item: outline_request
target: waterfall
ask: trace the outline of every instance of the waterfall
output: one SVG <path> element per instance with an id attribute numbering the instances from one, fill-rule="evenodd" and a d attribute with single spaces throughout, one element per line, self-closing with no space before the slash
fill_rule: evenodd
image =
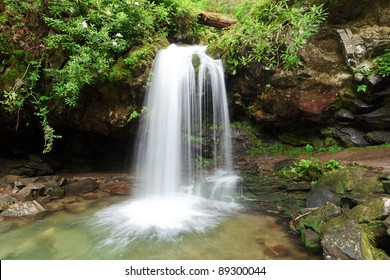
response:
<path id="1" fill-rule="evenodd" d="M 135 170 L 138 180 L 135 194 L 130 200 L 99 211 L 96 215 L 101 230 L 107 231 L 107 239 L 103 241 L 104 245 L 125 244 L 137 238 L 174 238 L 184 232 L 202 232 L 219 224 L 221 219 L 237 211 L 240 207 L 235 201 L 235 187 L 238 177 L 233 173 L 231 149 L 231 133 L 222 61 L 208 57 L 205 46 L 178 46 L 173 44 L 166 49 L 160 50 L 153 65 L 149 87 L 146 93 L 144 104 L 146 111 L 141 118 L 136 144 Z"/>
<path id="2" fill-rule="evenodd" d="M 145 197 L 170 197 L 182 191 L 184 186 L 192 186 L 192 191 L 199 191 L 198 183 L 211 178 L 219 177 L 223 174 L 228 176 L 232 174 L 232 164 L 229 116 L 222 61 L 210 58 L 206 53 L 206 46 L 193 46 L 181 47 L 172 45 L 165 49 L 160 51 L 155 60 L 152 71 L 151 85 L 146 96 L 144 105 L 148 112 L 142 118 L 137 141 L 136 172 L 140 179 L 140 191 L 138 195 Z M 232 197 L 233 186 L 228 186 L 218 193 L 219 197 L 213 192 L 215 199 Z M 214 169 L 211 177 L 206 167 Z"/>

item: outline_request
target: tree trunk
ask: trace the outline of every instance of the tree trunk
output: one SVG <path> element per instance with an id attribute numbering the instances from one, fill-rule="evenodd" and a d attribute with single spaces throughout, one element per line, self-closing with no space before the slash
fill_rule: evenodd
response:
<path id="1" fill-rule="evenodd" d="M 201 11 L 198 16 L 198 22 L 201 24 L 214 27 L 218 29 L 228 28 L 236 24 L 238 20 L 233 19 L 217 13 L 208 12 L 204 11 Z"/>

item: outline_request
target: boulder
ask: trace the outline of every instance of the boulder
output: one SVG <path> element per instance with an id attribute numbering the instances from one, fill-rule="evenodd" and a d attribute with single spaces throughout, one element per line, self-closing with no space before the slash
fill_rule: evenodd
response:
<path id="1" fill-rule="evenodd" d="M 29 183 L 26 179 L 23 183 L 19 181 L 17 182 L 19 187 L 26 182 L 26 186 L 20 189 L 16 194 L 20 199 L 24 201 L 33 200 L 38 200 L 40 197 L 40 202 L 45 203 L 53 199 L 63 198 L 64 194 L 64 190 L 62 186 L 59 185 L 61 181 L 49 180 L 39 180 L 42 178 L 32 178 Z"/>
<path id="2" fill-rule="evenodd" d="M 377 240 L 381 240 L 386 231 L 384 228 L 385 220 L 390 212 L 390 199 L 388 196 L 368 201 L 349 210 L 342 216 L 331 219 L 323 225 L 321 244 L 323 248 L 325 259 L 390 259 L 384 250 L 378 247 Z"/>
<path id="3" fill-rule="evenodd" d="M 301 234 L 302 240 L 303 243 L 307 250 L 311 251 L 312 252 L 322 252 L 321 240 L 319 234 L 309 228 L 310 229 L 304 229 Z"/>
<path id="4" fill-rule="evenodd" d="M 336 223 L 336 218 L 328 223 L 324 232 L 321 242 L 323 248 L 323 252 L 325 259 L 342 260 L 353 260 L 372 259 L 369 255 L 365 255 L 362 249 L 362 247 L 366 245 L 370 247 L 370 242 L 367 236 L 361 229 L 356 227 L 356 224 L 351 221 L 344 223 Z"/>
<path id="5" fill-rule="evenodd" d="M 42 213 L 46 211 L 44 207 L 38 203 L 38 202 L 34 200 L 32 201 L 20 202 L 16 202 L 9 207 L 0 214 L 5 217 L 16 216 L 25 216 L 36 215 Z"/>
<path id="6" fill-rule="evenodd" d="M 65 193 L 66 195 L 71 194 L 85 193 L 92 192 L 98 188 L 98 184 L 96 180 L 91 178 L 88 178 L 84 179 L 78 180 L 72 183 L 68 184 L 64 186 Z"/>
<path id="7" fill-rule="evenodd" d="M 345 127 L 343 128 L 336 128 L 335 131 L 335 136 L 343 142 L 345 146 L 349 147 L 356 146 L 362 147 L 365 146 L 369 145 L 369 143 L 366 139 L 365 137 L 365 133 L 355 128 L 349 127 Z"/>
<path id="8" fill-rule="evenodd" d="M 306 209 L 301 209 L 300 212 L 304 214 L 299 215 L 301 216 L 296 217 L 294 221 L 299 221 L 296 225 L 296 229 L 300 232 L 302 241 L 306 248 L 311 251 L 316 252 L 322 251 L 321 250 L 320 236 L 322 232 L 322 228 L 326 221 L 336 216 L 341 214 L 341 208 L 332 203 L 328 202 L 325 205 L 314 210 Z"/>
<path id="9" fill-rule="evenodd" d="M 312 187 L 307 199 L 306 206 L 310 208 L 323 206 L 327 203 L 329 202 L 338 205 L 340 205 L 340 201 L 341 197 L 337 194 L 317 184 L 318 185 L 316 185 Z"/>
<path id="10" fill-rule="evenodd" d="M 365 137 L 368 142 L 373 145 L 377 145 L 390 143 L 390 132 L 388 131 L 373 131 L 366 134 Z"/>

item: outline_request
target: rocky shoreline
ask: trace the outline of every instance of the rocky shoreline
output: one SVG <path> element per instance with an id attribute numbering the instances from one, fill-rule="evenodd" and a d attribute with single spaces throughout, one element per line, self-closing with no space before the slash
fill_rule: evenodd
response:
<path id="1" fill-rule="evenodd" d="M 387 163 L 389 149 L 388 148 L 341 151 L 336 153 L 317 155 L 320 160 L 325 161 L 329 158 L 340 160 L 344 167 L 322 175 L 315 184 L 305 181 L 281 176 L 279 171 L 292 165 L 292 163 L 309 156 L 301 156 L 293 158 L 284 156 L 243 158 L 237 161 L 236 166 L 242 178 L 241 186 L 244 196 L 244 202 L 251 211 L 265 212 L 290 218 L 289 230 L 300 236 L 305 247 L 311 252 L 323 255 L 325 259 L 390 259 L 390 171 Z M 101 200 L 116 196 L 131 196 L 135 178 L 126 172 L 56 173 L 49 163 L 33 158 L 28 161 L 20 162 L 1 162 L 3 169 L 0 173 L 0 233 L 10 230 L 9 223 L 1 222 L 19 217 L 35 219 L 56 211 L 65 210 L 78 212 Z"/>
<path id="2" fill-rule="evenodd" d="M 290 229 L 300 236 L 303 244 L 310 251 L 322 254 L 325 259 L 390 259 L 390 193 L 389 184 L 390 174 L 387 166 L 382 163 L 388 160 L 388 149 L 368 149 L 356 151 L 352 150 L 329 154 L 319 155 L 320 160 L 339 159 L 343 163 L 343 167 L 325 174 L 314 184 L 303 180 L 281 176 L 279 171 L 283 168 L 289 167 L 303 157 L 290 158 L 286 157 L 265 157 L 240 163 L 247 168 L 240 174 L 243 178 L 242 186 L 245 196 L 250 197 L 252 206 L 260 211 L 264 211 L 288 216 L 291 220 Z M 355 156 L 360 152 L 360 158 Z"/>
<path id="3" fill-rule="evenodd" d="M 133 177 L 128 173 L 101 172 L 89 173 L 63 173 L 59 172 L 56 174 L 50 163 L 39 158 L 34 158 L 27 161 L 22 161 L 2 160 L 1 165 L 3 168 L 0 173 L 0 221 L 5 219 L 5 217 L 33 217 L 56 211 L 65 209 L 70 210 L 77 208 L 79 203 L 87 200 L 92 201 L 106 198 L 114 196 L 126 196 L 132 193 Z M 2 227 L 0 222 L 0 233 Z"/>

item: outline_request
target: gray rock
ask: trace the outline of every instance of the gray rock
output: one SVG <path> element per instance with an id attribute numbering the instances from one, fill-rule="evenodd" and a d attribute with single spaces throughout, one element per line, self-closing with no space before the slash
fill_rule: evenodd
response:
<path id="1" fill-rule="evenodd" d="M 2 211 L 8 208 L 13 203 L 14 199 L 12 196 L 8 195 L 1 195 L 0 198 L 0 211 Z"/>
<path id="2" fill-rule="evenodd" d="M 17 202 L 13 204 L 8 208 L 2 212 L 1 211 L 1 215 L 5 217 L 10 216 L 26 216 L 35 215 L 46 211 L 37 201 L 33 200 L 34 201 L 18 202 Z"/>
<path id="3" fill-rule="evenodd" d="M 355 68 L 360 63 L 366 52 L 366 47 L 364 46 L 364 42 L 362 38 L 357 34 L 353 34 L 351 30 L 347 28 L 348 29 L 343 29 L 337 30 L 340 36 L 341 42 L 344 48 L 346 62 L 350 67 Z"/>
<path id="4" fill-rule="evenodd" d="M 87 178 L 69 184 L 64 186 L 65 194 L 71 194 L 84 193 L 91 192 L 97 189 L 98 188 L 98 184 L 95 179 Z"/>
<path id="5" fill-rule="evenodd" d="M 308 208 L 320 207 L 326 205 L 327 202 L 330 202 L 336 205 L 340 205 L 340 196 L 336 194 L 328 189 L 323 187 L 323 186 L 316 185 L 312 187 L 310 192 L 308 196 L 306 204 Z"/>
<path id="6" fill-rule="evenodd" d="M 386 130 L 390 128 L 390 104 L 385 104 L 384 106 L 380 108 L 365 114 L 363 114 L 356 116 L 356 120 L 357 119 L 365 123 L 365 125 L 373 129 L 384 130 Z"/>
<path id="7" fill-rule="evenodd" d="M 365 259 L 363 255 L 362 248 L 362 243 L 361 230 L 355 226 L 355 224 L 351 221 L 341 224 L 333 223 L 328 226 L 323 235 L 321 242 L 323 248 L 323 252 L 325 259 L 342 260 L 360 260 Z"/>
<path id="8" fill-rule="evenodd" d="M 365 138 L 365 133 L 358 130 L 354 128 L 348 127 L 344 128 L 341 128 L 335 129 L 335 135 L 343 142 L 348 146 L 365 146 L 369 145 L 369 143 Z"/>
<path id="9" fill-rule="evenodd" d="M 374 131 L 366 134 L 365 137 L 371 144 L 378 145 L 383 144 L 390 143 L 390 132 L 388 131 Z"/>
<path id="10" fill-rule="evenodd" d="M 336 119 L 344 121 L 350 121 L 354 120 L 354 115 L 349 111 L 345 109 L 339 109 L 341 110 L 337 111 L 335 115 Z"/>
<path id="11" fill-rule="evenodd" d="M 17 192 L 17 195 L 21 200 L 26 201 L 37 199 L 39 197 L 40 193 L 43 193 L 45 189 L 45 185 L 42 183 L 30 183 L 25 187 L 21 189 L 21 190 Z"/>

